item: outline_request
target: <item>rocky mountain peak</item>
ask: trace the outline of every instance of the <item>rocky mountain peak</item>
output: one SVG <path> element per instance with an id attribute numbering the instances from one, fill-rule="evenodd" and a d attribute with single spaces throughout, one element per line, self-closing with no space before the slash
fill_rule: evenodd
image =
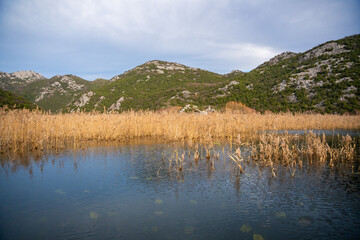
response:
<path id="1" fill-rule="evenodd" d="M 46 78 L 42 76 L 42 75 L 31 70 L 29 71 L 19 71 L 12 73 L 13 76 L 17 78 L 24 79 L 24 80 L 27 79 L 37 80 L 41 79 L 45 79 Z"/>
<path id="2" fill-rule="evenodd" d="M 284 52 L 280 54 L 279 54 L 272 58 L 267 62 L 266 63 L 270 65 L 274 65 L 281 61 L 297 55 L 296 53 L 287 51 L 288 52 Z"/>
<path id="3" fill-rule="evenodd" d="M 176 72 L 185 73 L 185 70 L 190 70 L 197 71 L 201 69 L 185 66 L 185 65 L 173 62 L 169 62 L 157 60 L 152 60 L 145 63 L 130 70 L 126 71 L 122 74 L 116 76 L 111 79 L 110 78 L 110 82 L 120 79 L 126 76 L 131 73 L 156 74 L 164 74 L 167 72 Z"/>
<path id="4" fill-rule="evenodd" d="M 15 79 L 19 80 L 23 80 L 27 82 L 32 82 L 38 80 L 46 79 L 45 77 L 40 74 L 35 72 L 31 70 L 27 71 L 19 71 L 11 73 L 0 72 L 0 78 L 8 78 L 12 80 L 16 80 Z"/>
<path id="5" fill-rule="evenodd" d="M 229 73 L 225 74 L 226 77 L 229 77 L 237 75 L 242 75 L 246 73 L 240 70 L 236 69 L 237 70 L 233 70 Z"/>

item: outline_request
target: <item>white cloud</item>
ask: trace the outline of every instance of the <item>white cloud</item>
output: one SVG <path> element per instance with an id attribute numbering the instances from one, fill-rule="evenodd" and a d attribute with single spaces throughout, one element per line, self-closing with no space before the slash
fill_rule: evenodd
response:
<path id="1" fill-rule="evenodd" d="M 258 45 L 250 43 L 232 43 L 228 44 L 220 43 L 209 43 L 204 46 L 208 48 L 204 50 L 204 55 L 201 55 L 200 59 L 215 61 L 221 61 L 226 62 L 231 69 L 239 69 L 245 71 L 250 71 L 256 66 L 268 60 L 281 52 L 277 50 L 270 47 Z"/>
<path id="2" fill-rule="evenodd" d="M 233 59 L 235 60 L 240 58 L 249 57 L 254 57 L 260 59 L 265 60 L 273 56 L 278 53 L 277 51 L 271 48 L 266 46 L 262 46 L 249 43 L 226 44 L 221 44 L 217 43 L 218 44 L 210 44 L 210 46 L 212 46 L 217 49 L 218 49 L 218 52 L 213 55 L 224 59 Z"/>

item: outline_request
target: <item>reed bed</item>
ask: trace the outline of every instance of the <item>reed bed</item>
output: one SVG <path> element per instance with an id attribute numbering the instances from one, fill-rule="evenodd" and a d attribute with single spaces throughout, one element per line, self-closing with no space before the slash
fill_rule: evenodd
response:
<path id="1" fill-rule="evenodd" d="M 336 136 L 336 139 L 332 138 L 332 144 L 329 144 L 329 142 L 324 134 L 318 135 L 312 131 L 310 131 L 305 135 L 304 139 L 299 140 L 300 136 L 296 135 L 290 135 L 287 133 L 281 135 L 273 133 L 262 133 L 258 144 L 251 143 L 251 153 L 249 157 L 257 163 L 270 167 L 273 176 L 277 177 L 278 169 L 275 167 L 280 165 L 288 168 L 292 176 L 294 176 L 297 168 L 301 169 L 305 161 L 307 164 L 318 163 L 325 163 L 331 168 L 342 166 L 344 164 L 351 164 L 355 163 L 357 145 L 356 144 L 356 140 L 348 135 L 344 136 Z"/>
<path id="2" fill-rule="evenodd" d="M 201 145 L 197 144 L 192 146 L 186 145 L 190 149 L 182 148 L 179 151 L 176 147 L 171 154 L 166 154 L 168 161 L 163 161 L 157 172 L 157 180 L 160 174 L 164 177 L 175 176 L 178 181 L 183 181 L 185 176 L 188 171 L 193 172 L 195 166 L 207 166 L 209 176 L 219 168 L 224 169 L 225 163 L 230 166 L 231 172 L 234 176 L 239 177 L 247 174 L 247 170 L 249 165 L 257 166 L 260 177 L 264 171 L 267 171 L 267 176 L 274 178 L 278 177 L 281 172 L 286 173 L 293 178 L 306 164 L 307 167 L 320 164 L 326 166 L 330 169 L 348 169 L 351 165 L 353 174 L 359 174 L 360 169 L 356 157 L 359 153 L 357 149 L 357 140 L 348 136 L 333 136 L 333 140 L 326 139 L 325 135 L 319 135 L 311 131 L 302 136 L 296 135 L 271 133 L 261 133 L 258 140 L 247 142 L 241 142 L 237 136 L 233 143 L 231 148 L 229 144 L 225 146 L 215 145 L 211 143 Z M 163 171 L 159 174 L 161 168 Z"/>
<path id="3" fill-rule="evenodd" d="M 356 159 L 359 153 L 356 139 L 349 136 L 333 136 L 332 143 L 324 135 L 319 135 L 311 131 L 303 136 L 286 134 L 268 133 L 261 133 L 258 141 L 242 142 L 237 138 L 231 147 L 226 150 L 222 146 L 222 158 L 229 163 L 233 164 L 234 174 L 239 177 L 246 172 L 246 166 L 249 164 L 254 164 L 258 166 L 259 175 L 261 176 L 263 169 L 268 168 L 271 177 L 277 177 L 281 169 L 288 172 L 293 178 L 297 171 L 301 170 L 304 164 L 310 165 L 315 164 L 322 164 L 327 165 L 331 169 L 339 169 L 347 165 L 352 167 L 352 173 L 359 174 L 360 168 Z M 197 164 L 202 160 L 206 162 L 209 170 L 214 171 L 217 167 L 223 165 L 219 161 L 219 146 L 215 146 L 211 143 L 203 146 L 205 151 L 204 157 L 199 158 L 198 145 L 195 146 L 193 158 L 190 153 L 187 159 L 185 156 L 185 152 L 179 157 L 177 148 L 169 161 L 169 175 L 172 171 L 177 173 L 178 180 L 186 171 L 186 165 Z M 174 158 L 179 159 L 172 168 L 171 163 Z"/>
<path id="4" fill-rule="evenodd" d="M 8 111 L 0 109 L 0 153 L 10 150 L 14 152 L 26 149 L 34 150 L 48 148 L 60 148 L 66 142 L 72 142 L 75 148 L 77 143 L 83 141 L 118 141 L 123 142 L 146 138 L 165 141 L 183 141 L 208 142 L 217 139 L 235 139 L 239 134 L 243 136 L 252 135 L 262 130 L 274 130 L 291 129 L 295 130 L 306 129 L 360 129 L 360 116 L 323 115 L 317 114 L 268 114 L 214 113 L 203 115 L 192 113 L 158 113 L 147 111 L 116 113 L 112 112 L 100 113 L 80 113 L 52 114 L 39 111 L 20 110 Z"/>

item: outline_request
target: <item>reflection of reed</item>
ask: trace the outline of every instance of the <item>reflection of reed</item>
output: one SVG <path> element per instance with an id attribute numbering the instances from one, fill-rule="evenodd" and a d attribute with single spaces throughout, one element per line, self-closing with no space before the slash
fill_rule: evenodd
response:
<path id="1" fill-rule="evenodd" d="M 14 172 L 20 166 L 31 167 L 31 162 L 41 162 L 45 155 L 57 154 L 70 149 L 75 152 L 90 146 L 97 146 L 127 144 L 134 145 L 138 144 L 171 142 L 188 143 L 188 149 L 175 150 L 161 171 L 175 172 L 179 179 L 183 178 L 184 174 L 193 164 L 198 165 L 200 161 L 204 161 L 211 173 L 217 169 L 217 161 L 222 156 L 224 163 L 228 161 L 235 165 L 237 175 L 245 172 L 245 165 L 250 162 L 257 163 L 260 175 L 264 166 L 269 168 L 272 176 L 277 177 L 279 173 L 279 164 L 287 168 L 293 177 L 303 166 L 303 161 L 327 163 L 332 168 L 352 161 L 356 154 L 356 143 L 350 136 L 332 136 L 331 145 L 327 142 L 324 135 L 320 136 L 311 131 L 306 134 L 301 141 L 298 135 L 268 133 L 250 134 L 259 130 L 288 128 L 286 129 L 327 128 L 360 128 L 359 116 L 307 115 L 295 115 L 287 114 L 273 115 L 222 113 L 216 113 L 207 115 L 191 114 L 176 114 L 145 112 L 107 113 L 103 114 L 95 113 L 49 114 L 36 111 L 32 112 L 25 110 L 6 112 L 0 109 L 0 162 L 3 167 L 9 165 Z M 156 174 L 159 179 L 160 168 Z"/>
<path id="2" fill-rule="evenodd" d="M 265 169 L 269 169 L 270 177 L 276 178 L 284 170 L 292 177 L 303 168 L 304 161 L 307 165 L 320 163 L 328 165 L 332 169 L 351 164 L 354 174 L 359 171 L 358 166 L 354 166 L 356 153 L 356 140 L 348 136 L 333 136 L 330 145 L 324 135 L 318 135 L 310 131 L 303 138 L 297 135 L 270 133 L 262 133 L 258 135 L 258 139 L 247 140 L 246 138 L 235 137 L 232 143 L 218 143 L 192 144 L 175 143 L 162 145 L 144 145 L 145 141 L 141 146 L 149 146 L 140 158 L 137 154 L 138 147 L 134 146 L 120 147 L 131 149 L 131 154 L 135 160 L 140 159 L 147 162 L 147 170 L 152 172 L 148 175 L 159 181 L 166 175 L 169 179 L 173 178 L 180 182 L 184 181 L 186 173 L 196 174 L 205 168 L 208 172 L 208 177 L 212 177 L 219 168 L 220 172 L 232 170 L 235 177 L 239 177 L 247 173 L 247 165 L 257 166 L 260 177 Z M 26 167 L 31 175 L 33 163 L 43 168 L 46 162 L 46 157 L 64 151 L 72 151 L 73 143 L 65 143 L 63 147 L 52 148 L 47 152 L 40 149 L 32 150 L 28 147 L 27 152 L 16 152 L 10 151 L 0 155 L 0 162 L 3 169 L 8 169 L 14 172 L 20 167 Z M 75 150 L 73 154 L 86 154 L 87 148 L 107 145 L 119 149 L 119 142 L 79 142 L 77 148 L 85 150 Z M 53 159 L 52 164 L 60 165 Z M 74 167 L 78 164 L 75 159 Z M 160 159 L 159 154 L 161 154 L 161 161 L 155 159 Z M 161 146 L 161 150 L 157 147 L 152 146 Z M 99 148 L 93 148 L 93 152 Z M 142 142 L 133 142 L 133 144 Z"/>
<path id="3" fill-rule="evenodd" d="M 344 163 L 353 163 L 355 159 L 356 141 L 349 136 L 337 136 L 338 145 L 334 147 L 331 147 L 326 140 L 325 135 L 320 136 L 310 131 L 305 136 L 305 141 L 300 143 L 298 135 L 290 135 L 286 133 L 284 135 L 280 135 L 273 133 L 264 133 L 260 135 L 260 140 L 258 144 L 252 144 L 252 159 L 262 164 L 270 167 L 273 176 L 276 177 L 277 170 L 274 164 L 280 164 L 288 168 L 292 176 L 295 175 L 297 166 L 300 170 L 303 166 L 303 161 L 308 159 L 309 163 L 316 162 L 325 162 L 328 166 L 332 168 L 336 166 L 339 166 Z"/>
<path id="4" fill-rule="evenodd" d="M 251 134 L 260 130 L 293 129 L 360 129 L 360 116 L 323 115 L 287 114 L 266 115 L 256 114 L 222 113 L 214 113 L 206 115 L 192 114 L 142 112 L 106 113 L 84 113 L 52 114 L 35 111 L 31 112 L 26 110 L 7 111 L 0 109 L 0 152 L 10 151 L 15 152 L 24 151 L 28 148 L 32 151 L 39 150 L 43 151 L 51 149 L 58 150 L 65 147 L 64 145 L 71 140 L 73 149 L 77 149 L 80 141 L 116 141 L 121 142 L 147 138 L 153 140 L 210 142 L 216 139 L 228 139 L 232 145 L 234 138 L 237 143 L 239 134 L 251 136 Z"/>
<path id="5" fill-rule="evenodd" d="M 234 164 L 235 175 L 237 177 L 246 172 L 245 169 L 246 164 L 256 163 L 260 177 L 264 168 L 269 168 L 272 177 L 278 177 L 280 169 L 285 169 L 289 172 L 290 176 L 294 177 L 297 171 L 303 169 L 303 162 L 306 161 L 310 164 L 313 163 L 325 163 L 331 168 L 336 167 L 340 167 L 344 164 L 353 164 L 356 156 L 356 141 L 349 136 L 337 136 L 338 145 L 331 147 L 326 140 L 324 135 L 320 136 L 310 131 L 305 135 L 304 140 L 299 141 L 299 135 L 290 135 L 286 133 L 282 135 L 274 133 L 263 133 L 259 135 L 259 139 L 255 141 L 243 143 L 239 138 L 233 143 L 228 145 L 227 151 L 223 145 L 222 152 L 224 160 Z M 197 165 L 199 160 L 208 165 L 209 170 L 215 171 L 216 159 L 219 159 L 221 146 L 217 148 L 212 144 L 205 144 L 204 147 L 205 154 L 200 156 L 197 144 L 193 150 L 193 157 L 186 158 L 184 152 L 180 158 L 177 154 L 179 150 L 175 150 L 174 154 L 169 161 L 170 165 L 173 158 L 178 159 L 178 162 L 175 168 L 177 173 L 181 172 L 183 174 L 188 170 L 185 166 L 187 161 L 194 161 Z M 184 166 L 179 169 L 179 162 Z M 233 151 L 234 145 L 236 149 Z"/>

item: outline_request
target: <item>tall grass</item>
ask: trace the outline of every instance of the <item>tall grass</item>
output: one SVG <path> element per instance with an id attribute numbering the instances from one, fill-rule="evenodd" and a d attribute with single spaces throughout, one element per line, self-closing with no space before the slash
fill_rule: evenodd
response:
<path id="1" fill-rule="evenodd" d="M 0 153 L 9 150 L 16 152 L 26 148 L 30 149 L 57 148 L 62 146 L 66 142 L 72 142 L 75 148 L 78 142 L 91 140 L 100 141 L 128 141 L 146 138 L 165 141 L 191 141 L 198 142 L 211 141 L 215 139 L 234 139 L 240 134 L 244 136 L 253 134 L 260 130 L 305 129 L 360 129 L 360 116 L 321 115 L 317 114 L 310 115 L 302 114 L 273 114 L 269 115 L 229 113 L 212 113 L 207 115 L 171 113 L 156 113 L 148 111 L 117 113 L 83 113 L 51 114 L 38 111 L 21 110 L 7 111 L 0 109 Z"/>
<path id="2" fill-rule="evenodd" d="M 337 136 L 336 140 L 337 142 L 336 146 L 330 146 L 324 134 L 318 135 L 310 130 L 304 137 L 306 139 L 299 140 L 300 136 L 296 135 L 290 135 L 287 133 L 281 135 L 274 133 L 264 133 L 260 134 L 260 140 L 258 144 L 252 143 L 251 159 L 263 165 L 269 166 L 271 168 L 273 176 L 276 176 L 275 165 L 273 164 L 280 164 L 289 168 L 292 176 L 294 176 L 297 167 L 302 168 L 304 160 L 311 164 L 313 162 L 322 162 L 327 164 L 332 168 L 347 163 L 351 163 L 355 161 L 356 153 L 356 141 L 348 135 L 344 136 Z"/>

